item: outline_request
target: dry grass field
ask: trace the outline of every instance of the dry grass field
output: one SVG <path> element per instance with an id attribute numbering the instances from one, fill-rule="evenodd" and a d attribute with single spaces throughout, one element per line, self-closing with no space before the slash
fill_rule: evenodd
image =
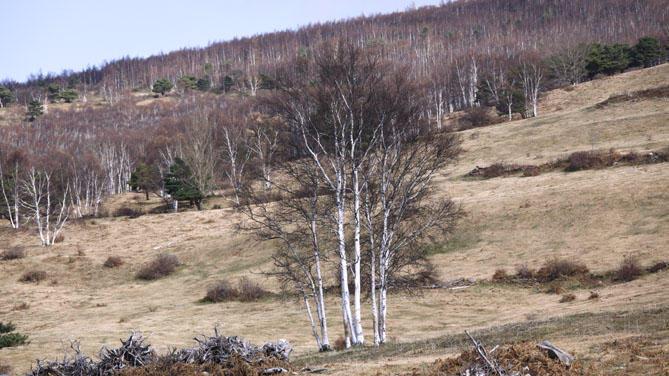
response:
<path id="1" fill-rule="evenodd" d="M 0 364 L 11 365 L 16 375 L 28 370 L 36 357 L 54 359 L 62 354 L 62 341 L 81 340 L 83 352 L 94 356 L 101 345 L 116 345 L 133 330 L 141 330 L 161 352 L 172 346 L 193 346 L 193 336 L 211 332 L 218 323 L 227 335 L 239 335 L 256 344 L 286 338 L 293 344 L 296 363 L 324 364 L 330 374 L 367 374 L 424 373 L 435 359 L 458 353 L 467 343 L 460 338 L 464 329 L 472 330 L 491 344 L 511 339 L 549 340 L 599 368 L 603 374 L 667 374 L 661 363 L 634 363 L 601 350 L 613 340 L 646 342 L 655 348 L 669 350 L 669 271 L 646 275 L 635 281 L 574 290 L 575 301 L 560 304 L 560 295 L 541 293 L 538 288 L 519 287 L 489 282 L 495 270 L 502 268 L 511 274 L 520 263 L 535 268 L 556 257 L 580 261 L 598 274 L 616 269 L 626 255 L 635 255 L 645 268 L 660 260 L 669 261 L 669 163 L 570 172 L 554 171 L 532 177 L 512 176 L 482 180 L 463 177 L 475 167 L 496 163 L 539 164 L 585 149 L 650 152 L 669 146 L 669 98 L 631 100 L 598 108 L 594 106 L 613 95 L 669 85 L 669 64 L 649 69 L 639 70 L 546 93 L 539 109 L 539 117 L 462 131 L 464 153 L 458 162 L 439 177 L 437 195 L 451 197 L 462 203 L 468 214 L 451 239 L 435 248 L 431 257 L 441 279 L 476 278 L 478 283 L 471 288 L 426 290 L 419 294 L 395 293 L 390 296 L 389 333 L 392 343 L 379 349 L 370 348 L 318 355 L 301 301 L 273 296 L 254 303 L 231 302 L 214 304 L 200 302 L 209 284 L 223 277 L 233 282 L 244 275 L 278 293 L 276 282 L 257 273 L 271 268 L 271 244 L 261 243 L 235 228 L 241 217 L 230 208 L 136 217 L 105 218 L 67 223 L 64 241 L 51 248 L 42 248 L 29 226 L 15 233 L 4 221 L 0 226 L 0 250 L 13 246 L 25 246 L 26 258 L 0 262 L 0 322 L 14 321 L 19 332 L 30 335 L 30 345 L 0 350 Z M 152 282 L 134 278 L 141 265 L 162 251 L 178 256 L 183 265 L 172 275 Z M 157 200 L 146 203 L 141 194 L 129 194 L 104 203 L 109 210 L 122 204 L 145 207 L 159 205 Z M 331 341 L 342 334 L 336 295 L 328 301 Z M 36 284 L 17 281 L 28 270 L 46 270 L 48 278 Z M 112 269 L 101 266 L 109 256 L 118 256 L 126 263 Z M 368 334 L 372 318 L 364 316 Z M 594 289 L 600 298 L 587 299 Z"/>

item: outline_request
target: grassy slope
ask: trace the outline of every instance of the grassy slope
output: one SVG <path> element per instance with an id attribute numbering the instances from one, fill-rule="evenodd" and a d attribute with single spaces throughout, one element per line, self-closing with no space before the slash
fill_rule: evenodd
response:
<path id="1" fill-rule="evenodd" d="M 556 90 L 545 96 L 536 118 L 462 132 L 466 154 L 439 180 L 438 195 L 449 195 L 462 202 L 469 214 L 452 241 L 432 256 L 443 280 L 461 277 L 489 278 L 498 267 L 511 271 L 520 262 L 535 266 L 554 256 L 577 258 L 597 272 L 615 268 L 625 254 L 636 254 L 645 265 L 659 259 L 668 260 L 667 235 L 669 231 L 669 168 L 664 164 L 571 173 L 553 172 L 530 178 L 510 177 L 479 181 L 462 179 L 462 175 L 477 165 L 484 166 L 498 161 L 535 164 L 580 150 L 607 149 L 646 151 L 669 146 L 669 98 L 620 103 L 596 110 L 593 105 L 615 94 L 669 84 L 669 64 L 578 85 L 573 91 Z M 38 240 L 29 230 L 13 233 L 4 222 L 0 226 L 0 244 L 28 246 L 28 258 L 0 263 L 0 321 L 13 321 L 22 333 L 30 334 L 31 345 L 0 351 L 0 363 L 13 365 L 16 371 L 25 371 L 36 357 L 54 358 L 61 355 L 61 340 L 80 339 L 85 352 L 93 356 L 101 344 L 114 345 L 133 329 L 142 330 L 161 351 L 170 346 L 192 346 L 192 336 L 211 332 L 214 325 L 222 323 L 224 333 L 240 335 L 256 344 L 285 337 L 295 346 L 297 357 L 304 357 L 315 349 L 300 301 L 272 299 L 256 303 L 200 304 L 207 285 L 221 277 L 234 279 L 245 274 L 263 283 L 268 289 L 277 290 L 275 283 L 250 272 L 269 269 L 271 245 L 258 243 L 234 228 L 239 218 L 229 209 L 148 216 L 132 219 L 100 219 L 66 226 L 66 240 L 50 249 L 40 249 Z M 458 334 L 464 329 L 482 329 L 510 323 L 519 323 L 575 314 L 639 309 L 669 304 L 669 280 L 665 271 L 633 282 L 600 288 L 600 300 L 586 301 L 588 291 L 578 291 L 575 303 L 558 303 L 559 297 L 518 288 L 484 284 L 464 290 L 433 290 L 419 296 L 391 295 L 389 334 L 397 343 Z M 139 282 L 132 277 L 141 264 L 163 250 L 178 255 L 185 265 L 173 276 L 153 282 Z M 556 333 L 550 341 L 584 353 L 596 342 L 644 331 L 640 329 L 585 337 Z M 421 356 L 400 349 L 392 357 L 397 366 L 409 368 L 443 355 L 444 348 L 421 352 Z M 19 275 L 30 268 L 47 270 L 50 279 L 37 285 L 18 283 Z M 378 356 L 338 366 L 344 375 L 347 369 L 389 370 L 378 365 Z M 342 333 L 335 296 L 328 301 L 332 341 Z M 105 269 L 100 266 L 109 255 L 121 256 L 127 263 L 118 269 Z M 113 199 L 143 204 L 141 194 Z M 15 305 L 25 302 L 30 308 L 16 311 Z"/>

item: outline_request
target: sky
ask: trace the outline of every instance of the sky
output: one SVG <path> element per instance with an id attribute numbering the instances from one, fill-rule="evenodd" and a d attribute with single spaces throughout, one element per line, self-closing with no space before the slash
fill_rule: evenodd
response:
<path id="1" fill-rule="evenodd" d="M 163 52 L 167 53 L 185 47 L 204 47 L 210 43 L 275 31 L 293 29 L 313 23 L 338 20 L 365 15 L 402 11 L 408 8 L 440 4 L 442 0 L 238 0 L 180 0 L 0 0 L 0 17 L 5 31 L 0 50 L 0 81 L 7 79 L 23 82 L 31 74 L 61 73 L 64 69 L 76 71 L 124 57 L 146 57 Z"/>

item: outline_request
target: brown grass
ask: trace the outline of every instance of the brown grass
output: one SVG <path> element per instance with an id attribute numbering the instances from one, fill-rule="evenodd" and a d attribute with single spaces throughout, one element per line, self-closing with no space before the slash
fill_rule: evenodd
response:
<path id="1" fill-rule="evenodd" d="M 181 264 L 177 256 L 165 253 L 161 253 L 155 257 L 156 258 L 142 267 L 137 274 L 137 278 L 145 280 L 155 280 L 169 275 L 175 272 L 177 267 Z"/>
<path id="2" fill-rule="evenodd" d="M 65 236 L 61 233 L 62 234 L 58 234 L 54 239 L 54 243 L 60 243 L 64 242 L 65 238 Z"/>

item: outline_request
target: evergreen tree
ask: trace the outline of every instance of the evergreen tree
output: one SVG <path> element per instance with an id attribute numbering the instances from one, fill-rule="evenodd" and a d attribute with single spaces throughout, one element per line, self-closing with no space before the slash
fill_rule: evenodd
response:
<path id="1" fill-rule="evenodd" d="M 191 75 L 184 75 L 186 76 L 182 76 L 178 81 L 178 85 L 179 84 L 188 90 L 194 90 L 198 88 L 198 82 L 197 78 Z"/>
<path id="2" fill-rule="evenodd" d="M 649 37 L 642 37 L 638 42 L 630 51 L 630 66 L 637 67 L 650 67 L 658 64 L 662 62 L 666 56 L 666 52 L 657 39 Z"/>
<path id="3" fill-rule="evenodd" d="M 135 170 L 131 175 L 129 184 L 134 191 L 144 191 L 146 196 L 146 200 L 149 200 L 149 192 L 160 187 L 160 174 L 155 166 L 148 166 L 143 163 L 137 163 Z"/>
<path id="4" fill-rule="evenodd" d="M 6 347 L 13 347 L 29 343 L 27 341 L 28 336 L 17 333 L 11 333 L 15 330 L 15 326 L 10 322 L 7 324 L 0 322 L 0 349 Z"/>
<path id="5" fill-rule="evenodd" d="M 201 91 L 208 91 L 211 86 L 211 81 L 208 79 L 210 78 L 201 78 L 197 80 L 197 89 Z"/>
<path id="6" fill-rule="evenodd" d="M 152 91 L 155 93 L 160 93 L 161 95 L 165 95 L 165 93 L 169 91 L 173 88 L 173 84 L 167 79 L 166 78 L 162 78 L 155 81 Z"/>
<path id="7" fill-rule="evenodd" d="M 590 78 L 591 78 L 600 73 L 608 75 L 612 75 L 618 72 L 624 71 L 629 65 L 630 48 L 627 44 L 619 43 L 612 45 L 603 45 L 596 43 L 594 43 L 587 59 L 586 69 Z"/>
<path id="8" fill-rule="evenodd" d="M 4 86 L 0 86 L 0 108 L 4 107 L 10 103 L 14 102 L 16 99 L 14 93 Z"/>
<path id="9" fill-rule="evenodd" d="M 175 158 L 174 162 L 170 167 L 170 172 L 164 177 L 164 185 L 166 192 L 172 196 L 173 200 L 188 200 L 191 204 L 195 204 L 200 211 L 201 209 L 201 202 L 204 197 L 193 178 L 193 174 L 189 166 L 180 158 Z"/>
<path id="10" fill-rule="evenodd" d="M 28 113 L 26 114 L 30 115 L 30 121 L 34 121 L 37 116 L 41 116 L 43 113 L 43 107 L 42 103 L 38 100 L 34 99 L 36 100 L 31 100 L 28 104 Z"/>
<path id="11" fill-rule="evenodd" d="M 66 103 L 72 103 L 78 96 L 78 91 L 75 89 L 66 89 L 65 91 L 61 92 L 59 96 L 60 98 L 65 100 Z"/>

